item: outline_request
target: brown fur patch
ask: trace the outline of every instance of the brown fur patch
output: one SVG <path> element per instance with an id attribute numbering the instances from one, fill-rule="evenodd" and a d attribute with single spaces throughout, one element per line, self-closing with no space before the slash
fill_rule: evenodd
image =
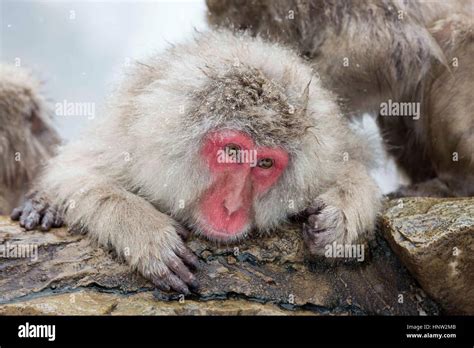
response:
<path id="1" fill-rule="evenodd" d="M 191 122 L 200 122 L 213 118 L 219 126 L 238 123 L 259 145 L 284 145 L 294 144 L 295 140 L 303 136 L 310 123 L 305 116 L 305 109 L 304 100 L 290 102 L 283 87 L 278 82 L 267 79 L 261 71 L 251 67 L 242 65 L 238 67 L 232 67 L 229 72 L 221 76 L 206 71 L 206 75 L 210 78 L 210 83 L 203 89 L 194 93 L 193 98 L 197 104 L 196 109 L 190 113 Z"/>

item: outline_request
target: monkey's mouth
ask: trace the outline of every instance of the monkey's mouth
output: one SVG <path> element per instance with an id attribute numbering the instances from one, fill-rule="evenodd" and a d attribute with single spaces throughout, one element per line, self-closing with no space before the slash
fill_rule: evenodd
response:
<path id="1" fill-rule="evenodd" d="M 249 208 L 247 208 L 249 204 L 243 204 L 239 207 L 229 207 L 221 197 L 216 197 L 216 195 L 210 195 L 200 202 L 200 207 L 197 219 L 197 224 L 202 234 L 212 240 L 229 241 L 240 239 L 247 233 L 250 228 L 252 214 Z"/>
<path id="2" fill-rule="evenodd" d="M 218 227 L 215 223 L 204 218 L 205 219 L 199 219 L 199 222 L 197 224 L 198 232 L 206 237 L 211 240 L 218 241 L 223 241 L 230 242 L 240 240 L 246 236 L 250 229 L 250 225 L 247 223 L 237 229 L 231 227 L 226 229 Z"/>

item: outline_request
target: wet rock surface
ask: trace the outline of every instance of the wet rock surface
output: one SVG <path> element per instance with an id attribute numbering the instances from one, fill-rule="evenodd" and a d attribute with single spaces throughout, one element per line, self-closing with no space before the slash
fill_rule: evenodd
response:
<path id="1" fill-rule="evenodd" d="M 381 230 L 392 248 L 426 292 L 441 305 L 444 313 L 451 314 L 474 314 L 474 198 L 447 199 L 425 198 L 411 198 L 407 199 L 394 200 L 389 203 L 381 221 L 382 226 Z"/>
<path id="2" fill-rule="evenodd" d="M 37 257 L 22 258 L 9 256 L 0 259 L 0 314 L 82 314 L 191 315 L 195 314 L 226 315 L 250 314 L 254 315 L 363 315 L 368 314 L 391 315 L 431 315 L 439 313 L 438 306 L 428 297 L 379 235 L 371 243 L 371 254 L 365 249 L 365 261 L 337 262 L 318 261 L 313 263 L 308 262 L 302 242 L 298 225 L 288 225 L 268 237 L 255 237 L 239 245 L 218 245 L 199 239 L 192 239 L 188 243 L 200 259 L 201 266 L 197 274 L 201 289 L 186 298 L 177 294 L 171 294 L 154 290 L 151 284 L 114 258 L 112 254 L 90 244 L 87 237 L 71 234 L 63 228 L 47 232 L 34 231 L 26 232 L 7 217 L 0 217 L 0 245 L 37 246 Z"/>

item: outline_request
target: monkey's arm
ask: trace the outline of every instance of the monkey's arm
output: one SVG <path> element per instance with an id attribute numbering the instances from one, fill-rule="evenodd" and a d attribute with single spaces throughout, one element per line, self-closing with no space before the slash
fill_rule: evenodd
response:
<path id="1" fill-rule="evenodd" d="M 103 247 L 112 248 L 119 256 L 127 261 L 133 269 L 137 270 L 162 290 L 174 290 L 184 294 L 189 294 L 189 287 L 197 287 L 197 281 L 185 264 L 195 268 L 198 264 L 197 258 L 184 244 L 180 236 L 185 236 L 186 231 L 170 217 L 160 212 L 148 201 L 126 190 L 110 179 L 92 171 L 75 168 L 73 172 L 65 168 L 58 168 L 49 167 L 39 186 L 39 192 L 46 192 L 45 187 L 56 196 L 47 198 L 41 207 L 38 199 L 34 197 L 21 208 L 26 214 L 19 213 L 24 224 L 28 223 L 28 217 L 37 224 L 43 214 L 45 204 L 59 207 L 67 224 L 74 229 L 86 232 Z"/>
<path id="2" fill-rule="evenodd" d="M 339 244 L 350 244 L 356 242 L 364 237 L 373 230 L 375 219 L 381 203 L 381 195 L 378 187 L 368 173 L 366 167 L 354 160 L 343 164 L 342 170 L 332 186 L 318 197 L 306 211 L 308 217 L 307 222 L 303 226 L 303 236 L 310 252 L 314 255 L 324 255 L 325 247 L 335 242 Z"/>

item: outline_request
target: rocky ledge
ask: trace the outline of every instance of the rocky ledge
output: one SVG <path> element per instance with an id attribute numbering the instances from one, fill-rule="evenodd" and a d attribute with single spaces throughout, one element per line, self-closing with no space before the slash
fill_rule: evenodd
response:
<path id="1" fill-rule="evenodd" d="M 48 232 L 26 232 L 6 217 L 0 217 L 0 246 L 4 246 L 0 269 L 0 314 L 11 315 L 69 314 L 74 315 L 336 315 L 434 315 L 442 313 L 473 313 L 473 213 L 474 199 L 444 200 L 422 199 L 402 199 L 388 202 L 386 212 L 380 216 L 380 229 L 359 261 L 353 259 L 309 262 L 303 246 L 298 225 L 288 225 L 270 236 L 253 238 L 238 246 L 218 245 L 198 239 L 191 239 L 188 243 L 201 260 L 201 266 L 197 274 L 201 289 L 186 298 L 181 295 L 164 293 L 156 290 L 144 279 L 116 260 L 112 254 L 90 244 L 86 237 L 69 233 L 64 227 Z"/>
<path id="2" fill-rule="evenodd" d="M 438 302 L 445 313 L 463 315 L 474 315 L 474 198 L 442 199 L 411 198 L 391 201 L 381 219 L 381 231 L 394 251 L 427 293 Z"/>

